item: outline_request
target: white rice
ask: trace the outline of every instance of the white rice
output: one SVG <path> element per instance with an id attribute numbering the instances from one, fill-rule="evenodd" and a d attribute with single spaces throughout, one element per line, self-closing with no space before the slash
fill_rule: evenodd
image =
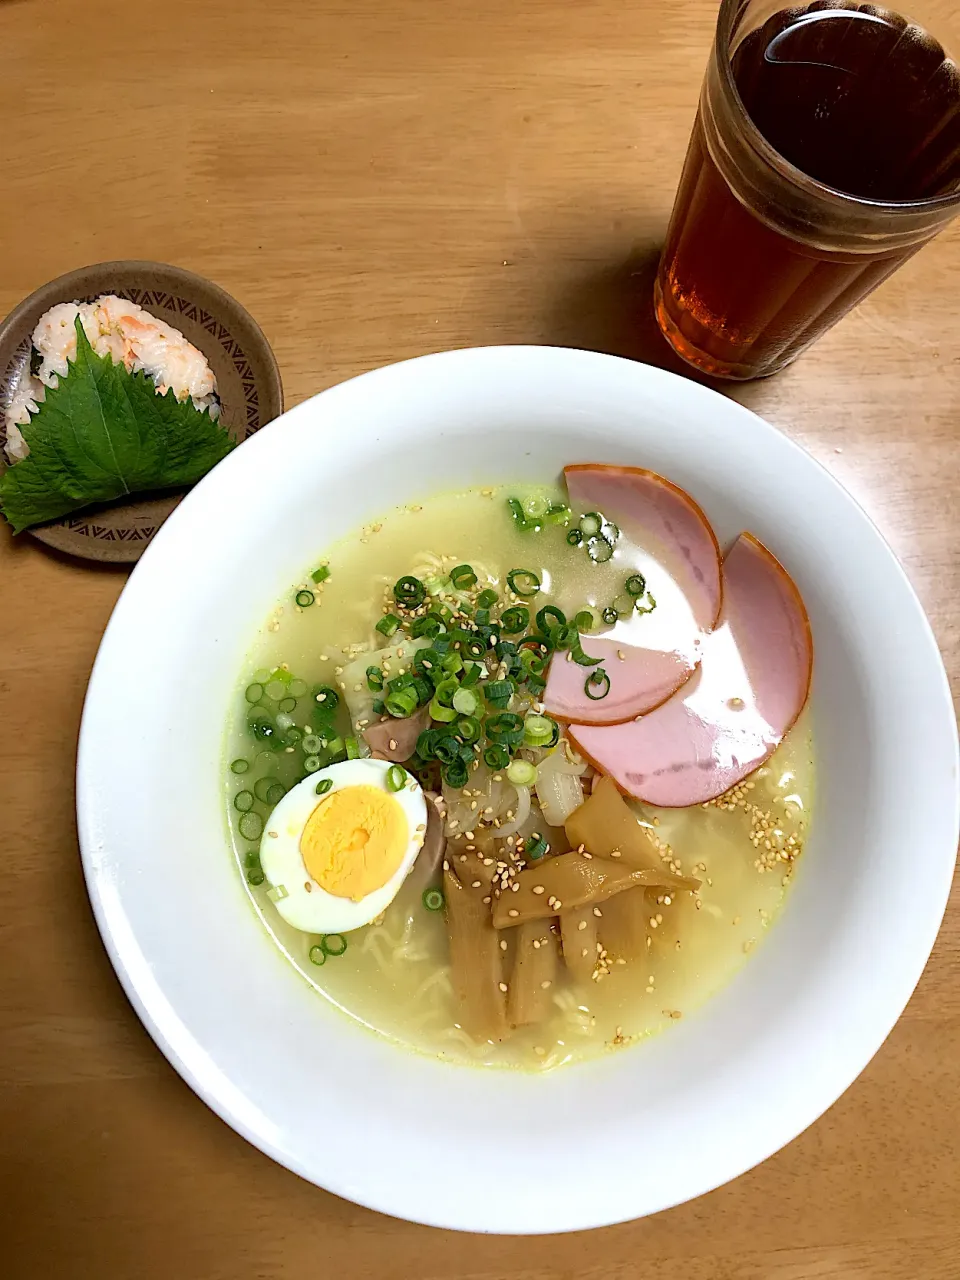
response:
<path id="1" fill-rule="evenodd" d="M 27 423 L 45 397 L 45 387 L 55 388 L 76 355 L 75 319 L 79 316 L 88 340 L 96 353 L 123 364 L 131 372 L 143 372 L 155 382 L 158 395 L 172 389 L 178 400 L 191 399 L 196 408 L 216 419 L 220 410 L 215 377 L 204 355 L 177 330 L 138 306 L 112 295 L 103 295 L 92 303 L 61 303 L 48 310 L 40 319 L 32 335 L 32 346 L 42 359 L 36 375 L 25 368 L 5 408 L 6 452 L 11 464 L 29 455 L 29 449 L 19 428 Z"/>

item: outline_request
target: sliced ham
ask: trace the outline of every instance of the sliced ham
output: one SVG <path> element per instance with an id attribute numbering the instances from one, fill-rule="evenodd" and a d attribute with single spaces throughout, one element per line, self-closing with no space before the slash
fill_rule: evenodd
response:
<path id="1" fill-rule="evenodd" d="M 550 664 L 544 698 L 545 710 L 560 719 L 595 724 L 622 723 L 664 702 L 689 678 L 698 664 L 703 635 L 715 625 L 721 602 L 720 552 L 714 535 L 702 511 L 686 493 L 655 473 L 636 468 L 592 464 L 567 467 L 565 475 L 571 505 L 580 512 L 597 511 L 621 529 L 618 553 L 624 553 L 624 580 L 639 567 L 658 603 L 652 613 L 621 618 L 611 632 L 600 638 L 580 637 L 586 655 L 601 659 L 611 687 L 604 699 L 591 700 L 584 687 L 591 669 L 558 654 Z"/>
<path id="2" fill-rule="evenodd" d="M 742 780 L 767 759 L 792 726 L 807 701 L 812 671 L 812 641 L 807 613 L 795 584 L 773 555 L 750 534 L 743 533 L 732 547 L 723 564 L 723 608 L 715 631 L 704 641 L 701 668 L 686 686 L 660 707 L 630 723 L 600 727 L 582 724 L 571 726 L 569 733 L 581 751 L 627 793 L 656 806 L 682 807 L 714 799 Z"/>

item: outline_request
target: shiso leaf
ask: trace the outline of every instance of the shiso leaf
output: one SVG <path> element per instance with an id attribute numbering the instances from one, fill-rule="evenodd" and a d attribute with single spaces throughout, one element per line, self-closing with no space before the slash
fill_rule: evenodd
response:
<path id="1" fill-rule="evenodd" d="M 190 400 L 179 402 L 171 389 L 159 396 L 153 380 L 93 352 L 78 316 L 76 357 L 57 387 L 46 391 L 46 399 L 21 429 L 30 449 L 29 457 L 8 467 L 0 478 L 0 508 L 16 533 L 34 525 L 54 520 L 83 507 L 140 492 L 186 486 L 197 481 L 235 446 L 227 434 L 206 412 L 198 411 Z"/>

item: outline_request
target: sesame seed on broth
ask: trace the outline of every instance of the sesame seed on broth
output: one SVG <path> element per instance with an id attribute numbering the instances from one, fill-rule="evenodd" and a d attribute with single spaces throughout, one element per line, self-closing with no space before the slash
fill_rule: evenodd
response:
<path id="1" fill-rule="evenodd" d="M 765 932 L 774 925 L 806 838 L 814 787 L 811 734 L 806 714 L 763 768 L 718 800 L 683 811 L 634 806 L 666 870 L 701 880 L 699 891 L 643 890 L 638 932 L 622 955 L 606 933 L 605 902 L 573 928 L 578 951 L 586 941 L 587 979 L 574 983 L 563 960 L 536 984 L 548 1012 L 545 1019 L 512 1032 L 502 1043 L 474 1042 L 461 1025 L 451 982 L 444 911 L 426 911 L 414 874 L 379 921 L 349 934 L 347 953 L 318 967 L 308 959 L 316 938 L 287 927 L 266 896 L 269 884 L 246 885 L 266 927 L 311 985 L 356 1021 L 418 1052 L 467 1063 L 540 1070 L 633 1044 L 690 1015 L 744 964 L 762 963 Z M 383 514 L 334 547 L 318 547 L 311 566 L 328 563 L 331 576 L 311 589 L 315 605 L 292 609 L 292 596 L 278 583 L 281 603 L 266 618 L 237 680 L 240 696 L 254 673 L 284 665 L 303 680 L 355 694 L 355 679 L 344 689 L 345 666 L 373 646 L 391 652 L 382 669 L 388 679 L 409 669 L 411 656 L 381 638 L 372 646 L 375 623 L 394 610 L 392 583 L 432 563 L 443 574 L 458 563 L 492 575 L 506 605 L 555 603 L 569 615 L 587 605 L 602 609 L 620 589 L 633 564 L 618 557 L 600 566 L 570 548 L 562 528 L 523 534 L 505 514 L 505 498 L 534 492 L 513 486 L 443 496 Z M 520 888 L 514 879 L 525 863 L 530 834 L 500 839 L 496 829 L 514 817 L 494 814 L 471 777 L 464 788 L 460 816 L 447 821 L 448 834 L 462 832 L 443 868 L 458 865 L 467 891 L 487 906 Z M 502 585 L 507 570 L 521 566 L 535 571 L 548 590 L 536 602 L 521 599 Z M 502 966 L 502 997 L 510 1001 L 519 928 L 504 929 L 494 945 Z M 240 836 L 232 796 L 252 783 L 253 773 L 230 779 L 227 801 L 236 852 L 242 867 L 251 845 Z M 245 709 L 238 705 L 224 757 L 257 756 L 244 727 Z M 559 923 L 535 943 L 559 950 Z M 561 493 L 537 489 L 551 500 Z"/>

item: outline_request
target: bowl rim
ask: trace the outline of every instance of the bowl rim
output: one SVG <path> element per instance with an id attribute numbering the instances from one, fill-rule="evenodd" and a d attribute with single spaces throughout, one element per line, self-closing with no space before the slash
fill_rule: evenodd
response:
<path id="1" fill-rule="evenodd" d="M 445 1229 L 535 1234 L 580 1230 L 634 1220 L 637 1213 L 550 1225 L 491 1227 L 475 1221 L 452 1222 L 448 1216 L 398 1209 L 388 1198 L 328 1178 L 321 1182 L 315 1170 L 253 1128 L 235 1106 L 211 1088 L 183 1058 L 163 1030 L 148 999 L 142 994 L 125 961 L 123 943 L 113 932 L 101 891 L 94 854 L 99 822 L 88 783 L 97 751 L 93 739 L 97 703 L 110 694 L 105 687 L 112 632 L 117 631 L 124 614 L 124 591 L 111 616 L 93 668 L 84 705 L 79 744 L 77 778 L 77 815 L 85 880 L 102 940 L 126 995 L 155 1042 L 180 1075 L 220 1118 L 275 1161 L 313 1183 L 375 1211 Z M 641 1210 L 644 1217 L 709 1192 L 761 1163 L 800 1134 L 834 1104 L 870 1062 L 898 1020 L 922 974 L 939 931 L 950 890 L 952 870 L 928 904 L 922 943 L 903 966 L 903 985 L 848 1059 L 847 1068 L 818 1089 L 814 1103 L 803 1110 L 799 1124 L 791 1119 L 789 1135 L 772 1134 L 743 1160 L 731 1163 L 721 1176 L 703 1181 L 693 1191 Z M 261 446 L 325 396 L 344 395 L 344 389 L 390 375 L 391 370 L 414 370 L 427 376 L 443 362 L 541 359 L 546 352 L 566 362 L 631 368 L 669 388 L 681 383 L 685 394 L 700 400 L 707 411 L 719 393 L 672 373 L 616 357 L 576 349 L 530 345 L 473 347 L 425 355 L 369 371 L 326 390 L 288 411 L 250 441 Z M 960 831 L 960 756 L 955 711 L 947 675 L 930 623 L 904 570 L 886 540 L 860 504 L 819 461 L 761 417 L 734 401 L 721 397 L 739 416 L 753 420 L 756 429 L 779 438 L 780 446 L 812 463 L 841 500 L 851 506 L 879 545 L 910 600 L 925 650 L 923 661 L 936 676 L 939 691 L 937 713 L 949 718 L 952 728 L 952 766 L 953 790 L 946 818 L 953 832 L 953 860 Z M 180 524 L 200 514 L 206 493 L 215 485 L 229 483 L 230 468 L 255 464 L 252 447 L 248 463 L 237 462 L 241 451 L 234 451 L 191 491 L 163 527 L 131 577 L 131 582 L 149 571 Z"/>

